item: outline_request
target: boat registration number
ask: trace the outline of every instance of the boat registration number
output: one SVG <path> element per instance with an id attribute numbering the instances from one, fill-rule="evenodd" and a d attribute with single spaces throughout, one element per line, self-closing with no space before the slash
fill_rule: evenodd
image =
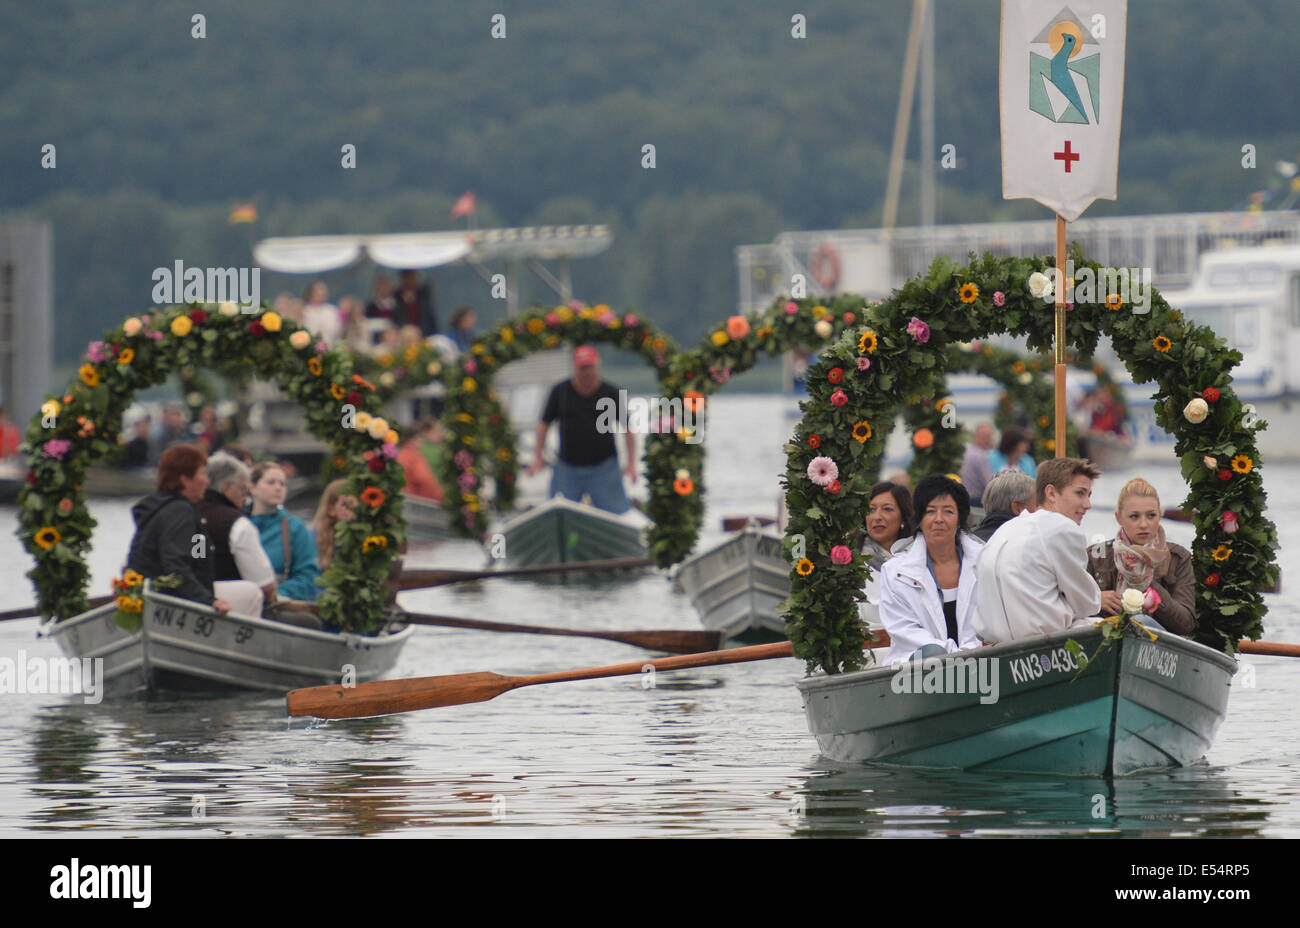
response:
<path id="1" fill-rule="evenodd" d="M 153 618 L 155 625 L 162 625 L 182 630 L 187 626 L 187 620 L 192 620 L 190 626 L 194 634 L 203 637 L 210 637 L 215 627 L 215 621 L 213 617 L 189 612 L 172 607 L 158 606 L 154 608 Z"/>
<path id="2" fill-rule="evenodd" d="M 1178 654 L 1172 651 L 1165 650 L 1150 644 L 1142 644 L 1137 649 L 1134 658 L 1134 664 L 1140 668 L 1153 671 L 1161 676 L 1172 678 L 1177 674 Z"/>
<path id="3" fill-rule="evenodd" d="M 1041 678 L 1050 673 L 1069 673 L 1076 672 L 1081 668 L 1073 656 L 1064 646 L 1050 650 L 1008 660 L 1013 684 L 1020 684 Z"/>

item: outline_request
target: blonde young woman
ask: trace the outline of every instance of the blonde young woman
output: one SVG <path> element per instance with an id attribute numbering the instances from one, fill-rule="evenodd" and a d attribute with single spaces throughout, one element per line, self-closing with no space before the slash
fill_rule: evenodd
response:
<path id="1" fill-rule="evenodd" d="M 1116 518 L 1120 527 L 1115 539 L 1106 542 L 1103 550 L 1090 548 L 1088 570 L 1101 588 L 1101 611 L 1104 616 L 1122 613 L 1121 597 L 1126 589 L 1153 589 L 1160 596 L 1160 604 L 1153 610 L 1152 617 L 1168 631 L 1187 637 L 1195 630 L 1194 579 L 1190 551 L 1176 544 L 1167 542 L 1161 520 L 1162 509 L 1156 489 L 1144 479 L 1135 478 L 1122 487 L 1116 509 Z"/>

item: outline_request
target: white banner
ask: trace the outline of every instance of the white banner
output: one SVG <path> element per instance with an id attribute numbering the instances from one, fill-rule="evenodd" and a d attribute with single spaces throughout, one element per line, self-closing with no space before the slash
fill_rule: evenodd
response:
<path id="1" fill-rule="evenodd" d="M 1000 42 L 1000 100 L 1004 199 L 1033 198 L 1072 222 L 1096 199 L 1116 199 L 1118 158 L 1122 110 L 1127 0 L 1092 0 L 1063 5 L 1062 0 L 1003 0 Z"/>

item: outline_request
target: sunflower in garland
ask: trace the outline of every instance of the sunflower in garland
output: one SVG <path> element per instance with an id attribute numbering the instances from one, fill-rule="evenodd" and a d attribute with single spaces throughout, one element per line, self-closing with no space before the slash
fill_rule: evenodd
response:
<path id="1" fill-rule="evenodd" d="M 962 302 L 968 304 L 975 302 L 979 295 L 979 288 L 973 283 L 969 282 L 962 285 L 959 291 L 959 297 Z"/>
<path id="2" fill-rule="evenodd" d="M 877 350 L 878 340 L 876 333 L 871 330 L 866 330 L 860 337 L 858 343 L 858 349 L 860 353 L 869 354 L 873 353 Z"/>
<path id="3" fill-rule="evenodd" d="M 1155 337 L 1152 343 L 1155 350 L 1162 353 L 1168 353 L 1173 345 L 1170 339 L 1163 335 Z"/>
<path id="4" fill-rule="evenodd" d="M 867 421 L 863 420 L 854 425 L 852 431 L 852 437 L 860 443 L 863 443 L 871 437 L 872 431 L 871 427 Z"/>

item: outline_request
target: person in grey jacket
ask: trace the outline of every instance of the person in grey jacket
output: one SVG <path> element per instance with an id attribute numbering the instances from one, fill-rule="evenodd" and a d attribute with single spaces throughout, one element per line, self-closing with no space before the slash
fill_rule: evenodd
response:
<path id="1" fill-rule="evenodd" d="M 211 563 L 207 556 L 207 542 L 195 504 L 201 499 L 209 483 L 204 452 L 193 445 L 177 444 L 166 449 L 158 464 L 158 491 L 136 503 L 132 510 L 136 531 L 131 544 L 127 566 L 149 579 L 172 575 L 179 579 L 179 585 L 167 591 L 179 597 L 212 606 L 218 613 L 225 614 L 230 608 L 228 603 L 214 596 Z"/>
<path id="2" fill-rule="evenodd" d="M 986 515 L 972 533 L 982 542 L 987 543 L 1001 525 L 1019 515 L 1021 511 L 1033 512 L 1036 508 L 1035 497 L 1036 493 L 1035 480 L 1019 470 L 1004 470 L 997 474 L 985 487 L 983 498 Z"/>

